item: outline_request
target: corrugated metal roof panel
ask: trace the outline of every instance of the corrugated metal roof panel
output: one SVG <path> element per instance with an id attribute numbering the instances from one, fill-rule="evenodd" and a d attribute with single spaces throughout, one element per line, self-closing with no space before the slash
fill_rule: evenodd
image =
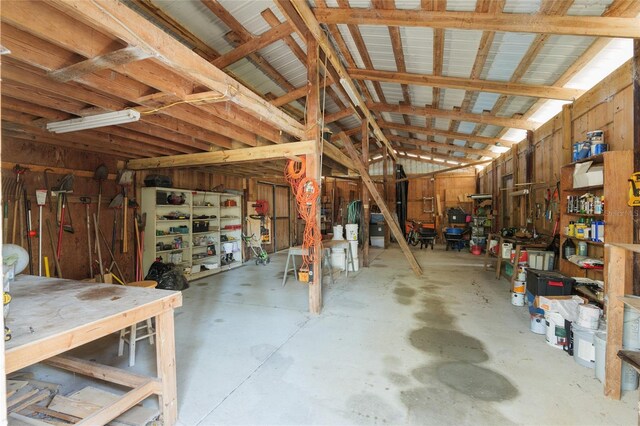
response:
<path id="1" fill-rule="evenodd" d="M 614 0 L 575 0 L 573 4 L 569 9 L 567 14 L 569 15 L 600 16 L 612 2 Z"/>
<path id="2" fill-rule="evenodd" d="M 503 11 L 506 13 L 511 13 L 530 14 L 538 12 L 541 4 L 541 0 L 507 0 L 504 7 Z"/>
<path id="3" fill-rule="evenodd" d="M 487 60 L 488 67 L 486 66 L 483 72 L 483 79 L 502 81 L 508 81 L 512 77 L 513 73 L 527 51 L 535 37 L 535 34 L 521 33 L 514 33 L 496 32 Z"/>
<path id="4" fill-rule="evenodd" d="M 394 55 L 392 48 L 388 27 L 382 26 L 360 25 L 359 28 L 361 35 L 364 41 L 371 60 L 373 64 L 373 68 L 377 70 L 392 71 L 397 71 Z"/>
<path id="5" fill-rule="evenodd" d="M 511 117 L 515 114 L 524 114 L 537 100 L 536 98 L 517 96 L 509 96 L 506 101 L 500 112 L 495 115 L 503 117 Z"/>
<path id="6" fill-rule="evenodd" d="M 443 130 L 448 130 L 450 124 L 450 120 L 448 119 L 441 118 L 437 118 L 433 121 L 435 121 L 434 126 L 435 128 Z"/>
<path id="7" fill-rule="evenodd" d="M 407 72 L 422 74 L 432 74 L 433 70 L 433 30 L 430 28 L 408 27 L 402 27 L 400 31 L 403 44 L 403 50 Z"/>
<path id="8" fill-rule="evenodd" d="M 496 136 L 502 129 L 502 127 L 491 125 L 487 125 L 480 134 L 481 136 L 490 137 L 496 137 Z"/>
<path id="9" fill-rule="evenodd" d="M 460 122 L 458 127 L 458 131 L 459 133 L 470 134 L 474 131 L 476 127 L 476 123 L 466 122 Z"/>
<path id="10" fill-rule="evenodd" d="M 446 4 L 446 10 L 451 11 L 474 12 L 476 5 L 476 0 L 448 0 Z"/>
<path id="11" fill-rule="evenodd" d="M 572 36 L 550 36 L 521 80 L 521 83 L 547 85 L 552 85 L 567 69 L 572 64 L 577 60 L 591 44 L 596 39 L 592 37 Z"/>
<path id="12" fill-rule="evenodd" d="M 475 114 L 481 114 L 485 110 L 490 111 L 494 106 L 500 95 L 496 93 L 481 92 L 477 95 L 476 99 L 471 111 Z"/>
<path id="13" fill-rule="evenodd" d="M 403 93 L 402 92 L 401 85 L 397 83 L 392 83 L 380 82 L 385 98 L 387 103 L 393 104 L 397 104 L 399 102 L 404 101 Z"/>
<path id="14" fill-rule="evenodd" d="M 251 83 L 253 88 L 260 94 L 264 94 L 269 92 L 273 93 L 277 96 L 283 95 L 285 93 L 283 89 L 279 87 L 276 83 L 255 67 L 251 62 L 246 59 L 242 59 L 228 67 L 228 70 Z"/>
<path id="15" fill-rule="evenodd" d="M 445 29 L 445 35 L 443 61 L 443 75 L 453 77 L 469 78 L 474 64 L 482 34 L 482 31 L 470 30 L 455 30 Z"/>
<path id="16" fill-rule="evenodd" d="M 358 68 L 365 68 L 365 67 L 356 45 L 347 26 L 343 24 L 338 24 L 337 26 L 340 32 L 340 33 L 344 40 Z"/>
<path id="17" fill-rule="evenodd" d="M 465 90 L 448 88 L 443 90 L 442 88 L 441 93 L 443 93 L 443 100 L 440 106 L 441 109 L 451 110 L 455 107 L 460 107 L 463 101 L 465 94 Z"/>
<path id="18" fill-rule="evenodd" d="M 411 86 L 410 90 L 412 105 L 420 106 L 431 105 L 432 103 L 432 98 L 433 92 L 431 87 L 421 86 Z"/>

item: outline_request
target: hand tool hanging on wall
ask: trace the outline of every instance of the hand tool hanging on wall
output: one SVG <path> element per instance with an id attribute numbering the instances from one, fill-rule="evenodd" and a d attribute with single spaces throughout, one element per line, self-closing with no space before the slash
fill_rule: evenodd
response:
<path id="1" fill-rule="evenodd" d="M 58 188 L 52 191 L 57 192 L 59 199 L 59 227 L 56 254 L 57 259 L 60 260 L 62 248 L 62 243 L 63 231 L 74 233 L 71 220 L 71 214 L 69 213 L 70 224 L 65 225 L 65 212 L 67 205 L 67 194 L 73 192 L 74 175 L 68 174 L 63 177 L 60 182 Z"/>
<path id="2" fill-rule="evenodd" d="M 98 226 L 98 231 L 109 253 L 111 257 L 111 263 L 109 268 L 109 272 L 111 272 L 114 266 L 120 275 L 120 280 L 122 284 L 126 285 L 126 283 L 124 275 L 118 264 L 115 259 L 115 256 L 113 251 L 109 249 L 107 240 L 102 231 Z M 118 278 L 117 276 L 116 279 Z"/>
<path id="3" fill-rule="evenodd" d="M 88 250 L 89 268 L 89 272 L 90 278 L 94 278 L 93 269 L 93 258 L 92 254 L 91 233 L 91 228 L 90 223 L 91 223 L 89 210 L 89 206 L 91 202 L 91 197 L 81 196 L 79 199 L 81 203 L 85 205 L 86 220 L 87 234 Z"/>
<path id="4" fill-rule="evenodd" d="M 132 182 L 133 178 L 134 171 L 126 169 L 119 170 L 118 179 L 118 184 L 122 186 L 123 196 L 123 201 L 122 205 L 123 209 L 123 217 L 122 240 L 122 246 L 121 253 L 128 253 L 128 189 Z"/>
<path id="5" fill-rule="evenodd" d="M 33 276 L 33 266 L 32 243 L 31 239 L 33 235 L 31 231 L 31 211 L 30 202 L 28 199 L 26 187 L 23 191 L 23 198 L 25 209 L 25 226 L 26 230 L 28 251 L 29 259 L 29 274 Z"/>
<path id="6" fill-rule="evenodd" d="M 42 268 L 43 264 L 42 249 L 43 231 L 42 229 L 43 215 L 42 216 L 43 207 L 46 202 L 48 191 L 47 189 L 40 189 L 36 191 L 36 202 L 38 206 L 39 213 L 39 217 L 38 226 L 39 227 L 38 234 L 38 245 L 39 243 L 38 252 L 38 272 L 39 276 L 42 276 Z"/>
<path id="7" fill-rule="evenodd" d="M 113 209 L 114 215 L 112 232 L 111 249 L 112 252 L 115 252 L 115 246 L 117 235 L 116 236 L 117 230 L 117 226 L 118 212 L 122 207 L 123 199 L 123 195 L 119 192 L 111 201 L 109 205 L 109 209 Z"/>
<path id="8" fill-rule="evenodd" d="M 100 164 L 96 169 L 94 175 L 94 179 L 98 181 L 98 197 L 96 213 L 97 222 L 100 223 L 101 206 L 102 192 L 102 184 L 104 180 L 108 178 L 108 170 L 106 164 Z M 96 240 L 95 243 L 94 252 L 98 247 L 98 240 Z"/>
<path id="9" fill-rule="evenodd" d="M 93 214 L 94 228 L 95 234 L 95 238 L 97 250 L 98 260 L 100 271 L 100 276 L 101 282 L 104 282 L 104 269 L 101 250 L 99 239 L 99 226 L 96 214 Z M 106 245 L 106 240 L 105 243 Z"/>
<path id="10" fill-rule="evenodd" d="M 48 180 L 48 172 L 53 172 L 53 170 L 49 168 L 47 168 L 43 170 L 44 177 L 44 181 L 46 192 L 46 196 L 47 202 L 49 209 L 50 212 L 52 212 L 51 188 L 49 185 Z"/>
<path id="11" fill-rule="evenodd" d="M 54 255 L 54 260 L 56 267 L 56 274 L 58 278 L 63 278 L 63 276 L 59 260 L 55 254 L 56 250 L 56 245 L 53 234 L 52 229 L 51 223 L 49 219 L 46 220 L 47 229 L 50 241 L 51 249 L 51 250 Z"/>
<path id="12" fill-rule="evenodd" d="M 20 196 L 22 192 L 22 183 L 20 177 L 27 169 L 17 164 L 12 169 L 16 176 L 16 183 L 14 201 L 14 210 L 12 228 L 12 243 L 15 244 L 16 242 L 17 224 L 18 214 L 18 210 L 20 203 Z"/>

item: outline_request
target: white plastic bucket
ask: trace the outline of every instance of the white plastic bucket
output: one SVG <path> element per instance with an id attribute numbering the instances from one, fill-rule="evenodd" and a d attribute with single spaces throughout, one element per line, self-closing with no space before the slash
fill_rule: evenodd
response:
<path id="1" fill-rule="evenodd" d="M 628 307 L 625 307 L 624 312 L 623 337 L 623 346 L 628 348 L 639 349 L 640 347 L 640 312 Z"/>
<path id="2" fill-rule="evenodd" d="M 606 332 L 596 332 L 594 335 L 595 359 L 595 377 L 603 383 L 605 382 L 606 351 Z M 621 389 L 625 391 L 634 390 L 638 389 L 638 375 L 635 369 L 625 362 L 622 362 L 621 383 Z"/>
<path id="3" fill-rule="evenodd" d="M 351 252 L 354 259 L 354 260 L 358 259 L 358 242 L 357 240 L 355 241 L 349 241 Z"/>
<path id="4" fill-rule="evenodd" d="M 531 331 L 536 334 L 544 335 L 546 332 L 546 325 L 545 320 L 543 315 L 539 314 L 535 314 L 531 315 Z"/>
<path id="5" fill-rule="evenodd" d="M 576 324 L 572 324 L 573 342 L 573 356 L 575 361 L 582 366 L 589 368 L 595 368 L 595 353 L 594 338 L 595 330 L 582 327 Z"/>
<path id="6" fill-rule="evenodd" d="M 341 225 L 335 225 L 333 228 L 333 236 L 332 240 L 344 240 L 343 233 L 343 226 Z"/>
<path id="7" fill-rule="evenodd" d="M 563 317 L 559 314 L 555 312 L 549 312 L 545 315 L 546 335 L 546 342 L 551 346 L 555 348 L 562 349 L 567 341 L 566 335 L 566 331 L 564 327 L 564 321 Z"/>
<path id="8" fill-rule="evenodd" d="M 346 240 L 353 241 L 357 241 L 358 239 L 358 225 L 356 224 L 346 224 L 345 226 Z"/>
<path id="9" fill-rule="evenodd" d="M 500 257 L 507 259 L 509 259 L 511 255 L 512 245 L 511 243 L 503 243 L 502 246 L 502 253 L 501 251 L 502 256 Z"/>
<path id="10" fill-rule="evenodd" d="M 357 272 L 359 269 L 359 259 L 354 257 L 353 262 L 353 267 L 351 263 L 348 263 L 347 265 L 348 271 L 353 272 Z"/>
<path id="11" fill-rule="evenodd" d="M 340 249 L 341 250 L 333 251 L 332 249 L 331 256 L 331 264 L 333 268 L 336 268 L 343 271 L 346 269 L 346 259 L 345 255 L 344 250 Z"/>
<path id="12" fill-rule="evenodd" d="M 594 305 L 590 304 L 582 304 L 578 306 L 578 318 L 576 322 L 579 327 L 595 330 L 598 328 L 601 312 L 600 308 Z"/>
<path id="13" fill-rule="evenodd" d="M 512 305 L 517 306 L 524 306 L 525 299 L 525 295 L 522 293 L 518 293 L 512 292 Z"/>

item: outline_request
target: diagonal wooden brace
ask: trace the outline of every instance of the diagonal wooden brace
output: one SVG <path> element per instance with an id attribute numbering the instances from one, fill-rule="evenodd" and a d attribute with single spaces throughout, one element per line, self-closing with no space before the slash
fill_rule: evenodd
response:
<path id="1" fill-rule="evenodd" d="M 346 134 L 342 131 L 339 135 L 349 155 L 353 161 L 354 165 L 361 176 L 363 182 L 369 190 L 370 194 L 376 202 L 382 213 L 393 235 L 398 242 L 402 251 L 407 259 L 417 277 L 422 275 L 422 270 L 410 249 L 398 224 L 393 217 L 385 202 L 384 198 L 379 193 L 365 166 L 359 157 L 358 153 Z"/>

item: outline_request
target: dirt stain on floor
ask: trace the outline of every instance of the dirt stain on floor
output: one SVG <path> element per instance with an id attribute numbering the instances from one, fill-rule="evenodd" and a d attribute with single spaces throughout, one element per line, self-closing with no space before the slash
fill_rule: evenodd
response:
<path id="1" fill-rule="evenodd" d="M 457 391 L 478 399 L 485 401 L 501 401 L 513 399 L 518 395 L 518 391 L 508 379 L 496 372 L 473 364 L 462 362 L 441 364 L 437 369 L 437 377 L 439 381 Z"/>
<path id="2" fill-rule="evenodd" d="M 123 296 L 124 290 L 123 288 L 119 286 L 114 285 L 108 287 L 92 288 L 88 289 L 80 293 L 75 297 L 80 300 L 94 300 L 107 299 L 118 300 L 112 298 L 116 297 L 119 298 Z"/>

